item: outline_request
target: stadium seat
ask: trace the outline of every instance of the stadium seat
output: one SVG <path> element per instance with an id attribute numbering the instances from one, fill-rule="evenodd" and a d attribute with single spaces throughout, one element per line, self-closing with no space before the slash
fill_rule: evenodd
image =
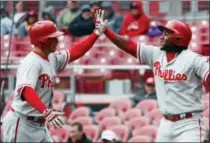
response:
<path id="1" fill-rule="evenodd" d="M 209 114 L 209 108 L 208 108 L 206 109 L 205 109 L 203 113 L 204 117 L 210 118 L 208 117 L 210 117 Z"/>
<path id="2" fill-rule="evenodd" d="M 134 130 L 133 130 L 132 134 L 133 136 L 142 135 L 147 135 L 151 137 L 152 137 L 153 141 L 156 139 L 157 131 L 157 127 L 153 126 L 149 125 L 151 126 L 145 126 L 141 128 Z"/>
<path id="3" fill-rule="evenodd" d="M 130 108 L 132 109 L 128 109 L 125 113 L 123 118 L 125 122 L 129 121 L 135 118 L 136 117 L 138 117 L 142 116 L 142 110 L 141 110 L 137 108 Z"/>
<path id="4" fill-rule="evenodd" d="M 69 121 L 71 121 L 79 117 L 88 116 L 91 114 L 91 109 L 87 107 L 78 107 L 80 108 L 75 108 L 77 109 L 73 110 L 68 120 Z"/>
<path id="5" fill-rule="evenodd" d="M 112 126 L 109 128 L 107 129 L 111 130 L 116 133 L 117 136 L 124 142 L 126 142 L 131 135 L 131 131 L 129 127 L 125 125 L 115 125 L 117 126 Z"/>
<path id="6" fill-rule="evenodd" d="M 112 126 L 117 125 L 121 125 L 123 122 L 121 118 L 119 117 L 115 117 L 117 116 L 113 117 L 108 117 L 102 120 L 99 124 L 102 129 L 103 130 L 104 130 Z"/>
<path id="7" fill-rule="evenodd" d="M 203 100 L 204 109 L 205 111 L 208 107 L 209 109 L 209 100 Z"/>
<path id="8" fill-rule="evenodd" d="M 148 126 L 150 123 L 150 119 L 148 117 L 144 116 L 140 117 L 137 117 L 132 119 L 125 124 L 128 124 L 132 129 L 133 130 L 137 130 L 135 129 L 141 128 L 145 126 Z"/>
<path id="9" fill-rule="evenodd" d="M 98 123 L 102 121 L 104 118 L 109 117 L 116 116 L 116 110 L 111 108 L 105 108 L 101 110 L 96 114 L 95 119 L 95 121 Z"/>
<path id="10" fill-rule="evenodd" d="M 209 95 L 210 93 L 205 94 L 202 98 L 204 100 L 202 101 L 209 100 L 210 96 Z"/>
<path id="11" fill-rule="evenodd" d="M 134 143 L 147 142 L 151 142 L 152 141 L 150 137 L 145 135 L 138 135 L 140 136 L 135 136 L 129 139 L 127 142 L 127 143 L 131 142 L 129 143 Z"/>
<path id="12" fill-rule="evenodd" d="M 66 142 L 69 136 L 69 132 L 64 128 L 54 129 L 56 128 L 51 128 L 51 130 L 50 131 L 52 135 L 56 135 L 61 137 L 63 142 Z"/>
<path id="13" fill-rule="evenodd" d="M 52 135 L 52 138 L 55 143 L 58 142 L 62 142 L 63 141 L 61 137 L 57 135 Z"/>
<path id="14" fill-rule="evenodd" d="M 120 99 L 122 100 L 117 100 L 113 102 L 109 105 L 109 108 L 111 108 L 122 111 L 123 112 L 125 112 L 132 107 L 133 104 L 131 100 L 127 99 Z"/>
<path id="15" fill-rule="evenodd" d="M 93 118 L 88 116 L 83 116 L 85 117 L 78 117 L 75 119 L 70 121 L 70 123 L 78 122 L 82 124 L 84 126 L 88 125 L 92 125 L 93 123 Z"/>
<path id="16" fill-rule="evenodd" d="M 159 126 L 160 121 L 163 116 L 159 108 L 155 108 L 157 109 L 154 109 L 148 113 L 148 117 L 152 120 L 153 124 L 154 125 Z"/>
<path id="17" fill-rule="evenodd" d="M 204 119 L 204 123 L 206 128 L 209 129 L 209 118 L 205 117 Z"/>
<path id="18" fill-rule="evenodd" d="M 94 142 L 96 142 L 98 139 L 100 135 L 100 131 L 101 133 L 100 128 L 98 125 L 88 125 L 84 127 L 84 131 L 87 136 Z"/>
<path id="19" fill-rule="evenodd" d="M 61 111 L 62 110 L 62 106 L 65 99 L 65 97 L 63 93 L 58 91 L 54 91 L 54 93 L 52 101 L 52 105 L 54 110 Z"/>
<path id="20" fill-rule="evenodd" d="M 158 107 L 157 100 L 151 99 L 147 99 L 140 101 L 136 106 L 136 108 L 143 110 L 145 114 L 146 113 L 149 112 Z"/>

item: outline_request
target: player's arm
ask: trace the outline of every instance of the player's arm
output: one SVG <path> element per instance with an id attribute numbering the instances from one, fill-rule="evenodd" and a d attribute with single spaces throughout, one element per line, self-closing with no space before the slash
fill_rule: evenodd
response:
<path id="1" fill-rule="evenodd" d="M 194 63 L 194 70 L 196 74 L 197 75 L 202 79 L 205 87 L 208 92 L 210 89 L 210 80 L 209 65 L 209 58 L 199 55 L 195 58 Z"/>
<path id="2" fill-rule="evenodd" d="M 39 97 L 39 96 L 33 88 L 31 87 L 26 86 L 26 88 L 25 86 L 22 92 L 22 96 L 27 103 L 33 107 L 38 111 L 41 113 L 43 113 L 47 108 L 47 106 L 43 103 Z"/>
<path id="3" fill-rule="evenodd" d="M 135 57 L 137 57 L 137 43 L 136 43 L 130 39 L 128 39 L 115 33 L 108 28 L 106 28 L 104 33 L 105 33 L 106 36 L 118 47 L 128 53 Z"/>
<path id="4" fill-rule="evenodd" d="M 207 72 L 204 79 L 204 85 L 207 91 L 210 92 L 210 72 Z"/>
<path id="5" fill-rule="evenodd" d="M 99 35 L 100 34 L 98 34 L 94 31 L 93 33 L 82 41 L 78 43 L 74 46 L 70 48 L 69 47 L 70 58 L 69 62 L 75 61 L 76 60 L 84 55 L 87 51 L 91 49 L 91 48 L 94 44 L 97 39 L 98 39 Z"/>
<path id="6" fill-rule="evenodd" d="M 96 26 L 96 27 L 93 33 L 85 39 L 77 44 L 73 47 L 69 49 L 70 57 L 69 63 L 70 62 L 71 62 L 75 60 L 76 60 L 81 57 L 93 46 L 95 42 L 98 38 L 100 35 L 101 34 L 104 32 L 105 28 L 106 27 L 102 26 L 106 24 L 105 21 L 101 20 L 100 18 L 104 17 L 104 11 L 102 10 L 98 10 L 96 13 L 97 18 L 96 21 L 97 22 L 101 24 L 101 26 Z"/>

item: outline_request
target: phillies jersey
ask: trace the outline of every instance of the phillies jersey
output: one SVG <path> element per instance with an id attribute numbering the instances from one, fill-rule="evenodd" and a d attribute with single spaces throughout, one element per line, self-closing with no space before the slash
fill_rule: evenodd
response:
<path id="1" fill-rule="evenodd" d="M 16 78 L 16 82 L 15 93 L 13 101 L 12 106 L 15 110 L 15 111 L 25 115 L 32 116 L 42 116 L 42 115 L 25 101 L 22 99 L 21 95 L 24 88 L 24 87 L 28 86 L 34 89 L 37 93 L 42 102 L 46 105 L 49 106 L 52 100 L 54 83 L 55 83 L 56 72 L 59 71 L 63 70 L 64 68 L 67 64 L 70 58 L 70 55 L 68 50 L 64 50 L 62 51 L 61 51 L 49 54 L 48 59 L 46 57 L 46 59 L 42 57 L 33 51 L 31 52 L 22 60 L 20 65 L 17 70 Z"/>
<path id="2" fill-rule="evenodd" d="M 203 87 L 203 81 L 205 77 L 209 71 L 209 63 L 207 58 L 196 53 L 188 49 L 183 51 L 179 54 L 177 54 L 175 58 L 171 61 L 167 62 L 166 52 L 155 46 L 142 44 L 138 44 L 137 56 L 141 63 L 148 64 L 152 69 L 154 74 L 156 89 L 157 96 L 159 107 L 163 114 L 179 114 L 188 112 L 199 111 L 203 111 L 202 99 L 202 95 L 204 95 Z"/>

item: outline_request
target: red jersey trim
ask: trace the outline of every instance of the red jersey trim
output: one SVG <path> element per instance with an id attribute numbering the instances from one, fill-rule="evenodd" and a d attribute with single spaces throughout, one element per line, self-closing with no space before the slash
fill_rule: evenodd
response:
<path id="1" fill-rule="evenodd" d="M 14 142 L 16 143 L 17 141 L 18 130 L 19 126 L 20 118 L 18 118 L 16 123 L 15 134 Z"/>
<path id="2" fill-rule="evenodd" d="M 204 79 L 205 83 L 207 80 L 207 78 L 210 72 L 209 71 L 205 74 Z"/>
<path id="3" fill-rule="evenodd" d="M 199 130 L 200 138 L 200 143 L 202 143 L 202 132 L 201 121 L 200 118 L 198 122 L 199 126 Z"/>
<path id="4" fill-rule="evenodd" d="M 62 70 L 66 67 L 67 63 L 71 60 L 70 59 L 69 51 L 65 50 L 66 54 L 67 54 L 67 58 L 65 62 L 65 63 L 61 69 Z"/>

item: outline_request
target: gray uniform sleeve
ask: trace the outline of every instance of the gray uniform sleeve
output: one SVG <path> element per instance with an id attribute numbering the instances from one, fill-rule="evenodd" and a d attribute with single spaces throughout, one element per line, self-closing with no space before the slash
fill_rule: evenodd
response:
<path id="1" fill-rule="evenodd" d="M 26 65 L 22 65 L 18 68 L 17 75 L 17 83 L 16 88 L 17 86 L 17 93 L 20 95 L 21 94 L 23 89 L 27 86 L 32 88 L 35 89 L 38 79 L 40 72 L 39 67 L 35 65 L 24 64 Z"/>
<path id="2" fill-rule="evenodd" d="M 69 50 L 63 50 L 61 51 L 56 51 L 56 52 L 49 55 L 50 63 L 53 69 L 55 68 L 56 71 L 62 71 L 68 63 L 70 59 L 70 57 Z"/>
<path id="3" fill-rule="evenodd" d="M 194 70 L 196 74 L 197 75 L 203 80 L 205 79 L 205 75 L 209 72 L 209 58 L 205 57 L 201 55 L 199 55 L 195 57 L 194 64 Z"/>
<path id="4" fill-rule="evenodd" d="M 151 67 L 153 66 L 154 56 L 154 52 L 155 54 L 156 47 L 152 45 L 138 44 L 137 55 L 138 60 L 139 58 L 140 63 L 149 65 Z"/>

